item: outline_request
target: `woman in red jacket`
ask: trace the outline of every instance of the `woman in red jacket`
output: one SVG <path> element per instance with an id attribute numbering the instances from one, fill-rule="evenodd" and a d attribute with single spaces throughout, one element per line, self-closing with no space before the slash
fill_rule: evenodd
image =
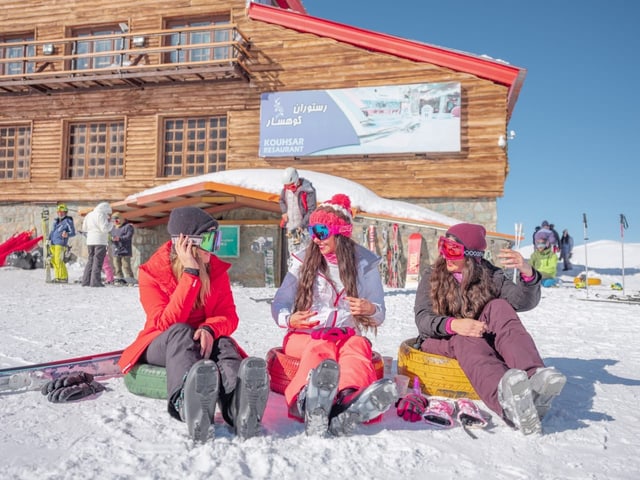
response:
<path id="1" fill-rule="evenodd" d="M 125 374 L 138 362 L 167 367 L 168 410 L 171 415 L 187 423 L 190 436 L 195 440 L 206 441 L 215 413 L 215 404 L 219 403 L 224 420 L 233 427 L 239 436 L 246 438 L 259 434 L 262 417 L 268 397 L 268 377 L 265 360 L 255 357 L 248 357 L 231 337 L 239 324 L 227 271 L 230 265 L 213 255 L 219 240 L 218 222 L 207 213 L 197 207 L 180 207 L 171 212 L 168 225 L 171 240 L 161 246 L 139 270 L 139 286 L 141 302 L 147 317 L 145 325 L 135 341 L 123 351 L 119 364 Z"/>

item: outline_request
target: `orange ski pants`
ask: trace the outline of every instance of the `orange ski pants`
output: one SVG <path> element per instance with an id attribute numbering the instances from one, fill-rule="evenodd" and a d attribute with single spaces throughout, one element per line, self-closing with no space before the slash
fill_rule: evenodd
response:
<path id="1" fill-rule="evenodd" d="M 285 390 L 285 399 L 288 407 L 294 402 L 299 392 L 307 383 L 309 372 L 320 364 L 324 359 L 334 359 L 340 367 L 340 374 L 338 386 L 338 391 L 348 388 L 354 388 L 358 390 L 369 385 L 378 379 L 372 361 L 372 349 L 370 341 L 366 337 L 355 335 L 336 342 L 324 339 L 314 339 L 307 333 L 288 333 L 284 340 L 283 349 L 285 354 L 300 359 L 298 370 Z"/>

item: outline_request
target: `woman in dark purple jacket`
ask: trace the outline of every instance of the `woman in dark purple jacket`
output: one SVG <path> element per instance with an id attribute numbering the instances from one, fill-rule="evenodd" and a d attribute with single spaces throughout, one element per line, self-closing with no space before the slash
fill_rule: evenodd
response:
<path id="1" fill-rule="evenodd" d="M 530 310 L 539 303 L 541 275 L 528 264 L 518 252 L 508 249 L 501 250 L 499 257 L 504 268 L 514 268 L 520 271 L 518 282 L 513 283 L 502 270 L 483 259 L 486 243 L 484 226 L 470 224 L 456 224 L 439 241 L 440 256 L 424 274 L 418 287 L 415 303 L 415 318 L 419 333 L 419 346 L 423 351 L 457 359 L 476 392 L 486 405 L 525 434 L 541 432 L 540 420 L 548 410 L 554 397 L 560 393 L 567 378 L 552 367 L 546 368 L 531 337 L 521 322 L 516 312 Z"/>

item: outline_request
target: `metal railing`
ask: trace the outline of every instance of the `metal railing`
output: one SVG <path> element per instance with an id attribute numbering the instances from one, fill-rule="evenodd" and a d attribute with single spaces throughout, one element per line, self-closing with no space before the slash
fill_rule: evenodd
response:
<path id="1" fill-rule="evenodd" d="M 197 72 L 204 75 L 208 71 L 230 69 L 239 69 L 242 75 L 249 77 L 250 41 L 234 24 L 217 25 L 104 35 L 69 37 L 63 39 L 0 43 L 0 90 L 12 92 L 20 85 L 46 85 L 51 82 L 62 83 L 80 80 L 121 77 L 125 74 L 130 79 L 173 74 Z M 33 55 L 5 58 L 8 50 L 20 49 L 24 52 L 34 52 Z"/>

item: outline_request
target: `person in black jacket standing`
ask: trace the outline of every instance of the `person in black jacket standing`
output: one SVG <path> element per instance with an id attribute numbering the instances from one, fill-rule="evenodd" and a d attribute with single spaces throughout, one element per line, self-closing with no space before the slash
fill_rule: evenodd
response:
<path id="1" fill-rule="evenodd" d="M 114 253 L 113 258 L 115 273 L 115 283 L 121 285 L 128 283 L 135 283 L 135 278 L 131 267 L 132 249 L 132 240 L 134 233 L 134 227 L 123 218 L 119 212 L 115 212 L 112 216 L 114 227 L 111 233 Z"/>

